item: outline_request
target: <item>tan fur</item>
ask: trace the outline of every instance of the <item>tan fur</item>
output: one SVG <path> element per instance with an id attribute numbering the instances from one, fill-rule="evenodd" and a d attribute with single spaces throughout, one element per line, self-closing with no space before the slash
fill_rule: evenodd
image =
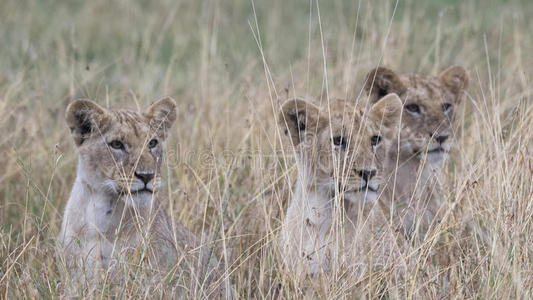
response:
<path id="1" fill-rule="evenodd" d="M 468 77 L 466 71 L 461 67 L 455 66 L 447 69 L 437 77 L 417 74 L 410 74 L 398 75 L 392 70 L 380 67 L 369 72 L 366 79 L 365 88 L 369 95 L 372 103 L 378 101 L 382 95 L 389 93 L 398 93 L 404 105 L 401 129 L 400 143 L 392 146 L 389 155 L 389 172 L 396 172 L 396 184 L 388 187 L 389 208 L 408 236 L 419 235 L 423 237 L 432 224 L 436 224 L 444 211 L 442 186 L 443 174 L 441 166 L 451 147 L 454 134 L 454 118 L 464 92 L 468 85 Z"/>
<path id="2" fill-rule="evenodd" d="M 86 282 L 95 282 L 108 275 L 107 281 L 119 280 L 120 269 L 133 257 L 144 257 L 151 269 L 161 271 L 161 277 L 178 264 L 177 274 L 188 274 L 191 285 L 186 288 L 194 288 L 194 284 L 205 284 L 208 288 L 218 262 L 190 231 L 178 222 L 173 222 L 161 206 L 156 193 L 160 180 L 160 170 L 163 157 L 164 144 L 168 131 L 176 118 L 175 103 L 171 98 L 164 98 L 151 105 L 142 113 L 126 110 L 107 110 L 88 100 L 77 100 L 69 105 L 66 112 L 66 120 L 76 144 L 79 154 L 77 177 L 65 209 L 61 232 L 58 238 L 58 252 L 68 275 L 74 285 Z M 197 274 L 208 274 L 204 279 Z"/>
<path id="3" fill-rule="evenodd" d="M 371 264 L 375 266 L 383 266 L 390 263 L 390 253 L 396 248 L 396 241 L 376 200 L 387 180 L 387 176 L 383 173 L 388 149 L 396 133 L 402 104 L 396 95 L 390 95 L 377 103 L 367 113 L 343 100 L 334 101 L 324 108 L 320 108 L 303 99 L 290 99 L 282 105 L 279 121 L 281 128 L 285 129 L 292 142 L 296 154 L 298 170 L 298 180 L 281 231 L 281 253 L 290 272 L 294 274 L 316 274 L 324 271 L 339 270 L 346 268 L 352 272 L 364 271 Z M 378 173 L 369 180 L 368 191 L 361 170 L 372 170 Z M 380 136 L 381 140 L 376 146 L 371 145 L 374 136 Z M 339 137 L 343 137 L 344 141 L 339 142 Z"/>

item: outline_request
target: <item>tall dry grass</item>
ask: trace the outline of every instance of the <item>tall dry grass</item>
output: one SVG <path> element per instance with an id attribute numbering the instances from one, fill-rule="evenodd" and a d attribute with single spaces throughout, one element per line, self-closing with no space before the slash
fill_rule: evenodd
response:
<path id="1" fill-rule="evenodd" d="M 169 213 L 193 230 L 232 250 L 224 260 L 237 293 L 241 298 L 301 297 L 310 296 L 305 283 L 285 272 L 275 245 L 295 177 L 294 157 L 274 121 L 281 101 L 292 96 L 311 96 L 320 104 L 332 97 L 355 99 L 361 96 L 362 79 L 368 70 L 380 64 L 405 72 L 421 72 L 435 75 L 450 64 L 461 64 L 470 71 L 471 85 L 461 107 L 455 150 L 448 164 L 446 197 L 451 207 L 438 235 L 430 238 L 414 259 L 417 263 L 410 269 L 399 287 L 390 286 L 390 273 L 380 271 L 363 286 L 342 277 L 325 277 L 315 285 L 315 297 L 386 296 L 404 298 L 533 298 L 533 114 L 531 80 L 533 72 L 532 4 L 525 0 L 417 1 L 297 1 L 101 1 L 74 2 L 9 0 L 0 2 L 0 114 L 0 298 L 57 298 L 65 293 L 55 262 L 54 245 L 62 215 L 76 171 L 76 153 L 62 114 L 72 98 L 88 97 L 105 106 L 137 109 L 163 95 L 172 95 L 178 101 L 178 119 L 167 146 L 165 197 Z M 146 297 L 145 282 L 131 279 L 118 286 L 102 286 L 99 296 Z M 428 255 L 438 238 L 448 264 L 444 267 L 434 264 Z M 166 296 L 164 283 L 155 288 L 150 296 Z"/>

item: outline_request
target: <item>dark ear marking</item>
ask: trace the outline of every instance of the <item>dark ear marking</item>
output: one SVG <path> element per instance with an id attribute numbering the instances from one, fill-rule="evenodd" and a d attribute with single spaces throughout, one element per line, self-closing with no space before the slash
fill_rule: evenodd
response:
<path id="1" fill-rule="evenodd" d="M 84 115 L 77 113 L 75 113 L 74 117 L 75 117 L 79 125 L 79 134 L 83 136 L 84 136 L 91 133 L 92 131 L 91 123 L 90 122 Z M 70 127 L 72 133 L 75 129 L 74 127 Z"/>
<path id="2" fill-rule="evenodd" d="M 391 93 L 395 93 L 398 95 L 404 94 L 407 89 L 402 82 L 399 76 L 393 71 L 387 68 L 379 67 L 372 70 L 366 75 L 364 88 L 368 95 L 370 95 L 372 103 Z"/>
<path id="3" fill-rule="evenodd" d="M 305 100 L 296 98 L 288 100 L 282 105 L 279 117 L 279 126 L 284 129 L 285 134 L 291 138 L 293 145 L 297 145 L 302 142 L 301 133 L 313 127 L 318 128 L 318 126 L 324 122 L 319 117 L 319 108 L 313 104 Z"/>
<path id="4" fill-rule="evenodd" d="M 380 88 L 378 88 L 377 91 L 377 95 L 378 99 L 380 99 L 387 95 L 388 94 L 386 89 Z"/>
<path id="5" fill-rule="evenodd" d="M 291 114 L 289 115 L 290 121 L 297 125 L 298 131 L 305 131 L 306 129 L 305 119 L 304 121 L 305 116 L 300 116 L 303 115 L 299 112 L 296 114 Z"/>
<path id="6" fill-rule="evenodd" d="M 301 112 L 298 112 L 294 114 L 290 114 L 289 113 L 287 122 L 294 124 L 298 134 L 294 136 L 298 139 L 298 143 L 302 142 L 301 141 L 300 133 L 306 130 L 305 117 L 305 113 Z M 288 134 L 288 129 L 285 129 L 286 134 Z"/>
<path id="7" fill-rule="evenodd" d="M 65 116 L 68 126 L 69 127 L 74 140 L 77 146 L 81 146 L 97 129 L 103 129 L 108 120 L 108 114 L 106 110 L 90 100 L 76 100 L 70 104 L 67 108 Z"/>

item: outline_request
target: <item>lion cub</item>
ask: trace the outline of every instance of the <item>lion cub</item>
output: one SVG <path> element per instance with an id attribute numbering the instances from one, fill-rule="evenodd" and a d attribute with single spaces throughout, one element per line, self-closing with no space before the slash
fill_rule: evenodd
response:
<path id="1" fill-rule="evenodd" d="M 78 163 L 77 174 L 70 197 L 65 208 L 61 231 L 58 238 L 58 253 L 69 277 L 76 284 L 92 282 L 103 276 L 117 275 L 120 265 L 133 257 L 149 262 L 151 269 L 167 271 L 179 263 L 180 272 L 193 276 L 200 274 L 213 274 L 218 261 L 210 257 L 209 252 L 187 228 L 180 224 L 172 222 L 161 206 L 157 196 L 157 190 L 161 181 L 160 174 L 164 145 L 168 132 L 176 118 L 176 104 L 172 98 L 164 98 L 154 103 L 141 113 L 128 110 L 106 110 L 90 100 L 78 100 L 70 104 L 66 111 L 66 120 L 78 150 Z M 210 275 L 205 278 L 191 277 L 191 289 L 195 289 L 194 284 L 206 284 L 214 275 Z"/>
<path id="2" fill-rule="evenodd" d="M 442 187 L 443 177 L 442 164 L 451 149 L 454 132 L 455 112 L 468 85 L 468 76 L 465 69 L 459 66 L 453 66 L 442 72 L 438 77 L 416 74 L 408 74 L 398 75 L 390 69 L 379 67 L 369 72 L 366 79 L 365 89 L 370 97 L 371 103 L 376 103 L 382 97 L 390 93 L 395 93 L 399 95 L 405 108 L 402 116 L 399 146 L 396 141 L 389 152 L 389 170 L 396 171 L 396 184 L 389 185 L 387 194 L 389 199 L 388 205 L 398 222 L 402 225 L 406 235 L 411 237 L 422 238 L 433 224 L 437 223 L 445 209 L 443 205 L 444 197 Z"/>
<path id="3" fill-rule="evenodd" d="M 316 274 L 324 271 L 339 270 L 346 267 L 349 273 L 366 268 L 354 268 L 358 265 L 368 265 L 367 257 L 372 257 L 374 266 L 388 264 L 391 252 L 396 247 L 394 235 L 389 229 L 387 220 L 382 213 L 377 201 L 387 180 L 387 176 L 384 172 L 386 156 L 394 137 L 397 133 L 402 106 L 398 95 L 390 94 L 374 104 L 369 111 L 365 112 L 345 101 L 339 100 L 334 101 L 324 108 L 320 108 L 307 101 L 300 99 L 290 99 L 282 105 L 279 120 L 281 128 L 286 128 L 285 133 L 290 137 L 296 156 L 298 175 L 295 189 L 281 231 L 281 253 L 290 272 L 294 274 Z"/>

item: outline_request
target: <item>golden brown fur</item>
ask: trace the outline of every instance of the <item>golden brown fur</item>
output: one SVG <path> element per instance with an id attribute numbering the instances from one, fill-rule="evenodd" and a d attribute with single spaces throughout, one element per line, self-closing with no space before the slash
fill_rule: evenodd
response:
<path id="1" fill-rule="evenodd" d="M 400 143 L 392 146 L 389 155 L 390 161 L 389 170 L 396 173 L 395 185 L 391 184 L 388 190 L 389 208 L 393 212 L 396 219 L 403 227 L 406 234 L 411 235 L 425 235 L 430 226 L 438 222 L 442 212 L 446 209 L 443 205 L 443 194 L 442 185 L 443 175 L 441 166 L 451 147 L 454 134 L 454 125 L 455 113 L 462 99 L 463 94 L 468 84 L 468 77 L 466 72 L 462 67 L 454 66 L 444 71 L 437 77 L 427 75 L 413 74 L 398 75 L 392 70 L 380 67 L 369 72 L 366 79 L 365 88 L 373 104 L 384 95 L 390 93 L 397 93 L 400 97 L 404 107 L 401 124 Z"/>
<path id="2" fill-rule="evenodd" d="M 120 270 L 130 263 L 146 263 L 161 276 L 176 266 L 178 275 L 188 276 L 186 282 L 191 285 L 176 289 L 177 294 L 186 289 L 201 290 L 200 285 L 205 285 L 205 296 L 214 291 L 210 285 L 217 273 L 217 261 L 190 231 L 178 222 L 174 222 L 164 211 L 157 196 L 165 140 L 169 129 L 176 118 L 175 103 L 171 98 L 165 98 L 153 104 L 141 113 L 128 110 L 106 110 L 90 100 L 77 100 L 69 105 L 66 112 L 66 120 L 75 142 L 79 154 L 77 177 L 65 209 L 61 232 L 58 238 L 59 256 L 73 290 L 79 285 L 87 282 L 91 285 L 108 275 L 107 281 L 119 281 Z M 199 274 L 207 274 L 203 279 Z"/>
<path id="3" fill-rule="evenodd" d="M 371 261 L 374 266 L 382 266 L 389 263 L 390 253 L 396 246 L 396 241 L 377 202 L 388 177 L 383 173 L 388 149 L 397 130 L 401 108 L 401 103 L 396 95 L 389 95 L 377 103 L 367 113 L 345 101 L 333 101 L 326 107 L 320 108 L 307 101 L 300 99 L 290 99 L 282 105 L 279 120 L 281 126 L 290 138 L 296 155 L 298 171 L 298 181 L 281 230 L 281 252 L 290 273 L 297 274 L 316 274 L 325 271 L 336 271 L 347 270 L 350 274 L 363 271 L 369 266 Z"/>

